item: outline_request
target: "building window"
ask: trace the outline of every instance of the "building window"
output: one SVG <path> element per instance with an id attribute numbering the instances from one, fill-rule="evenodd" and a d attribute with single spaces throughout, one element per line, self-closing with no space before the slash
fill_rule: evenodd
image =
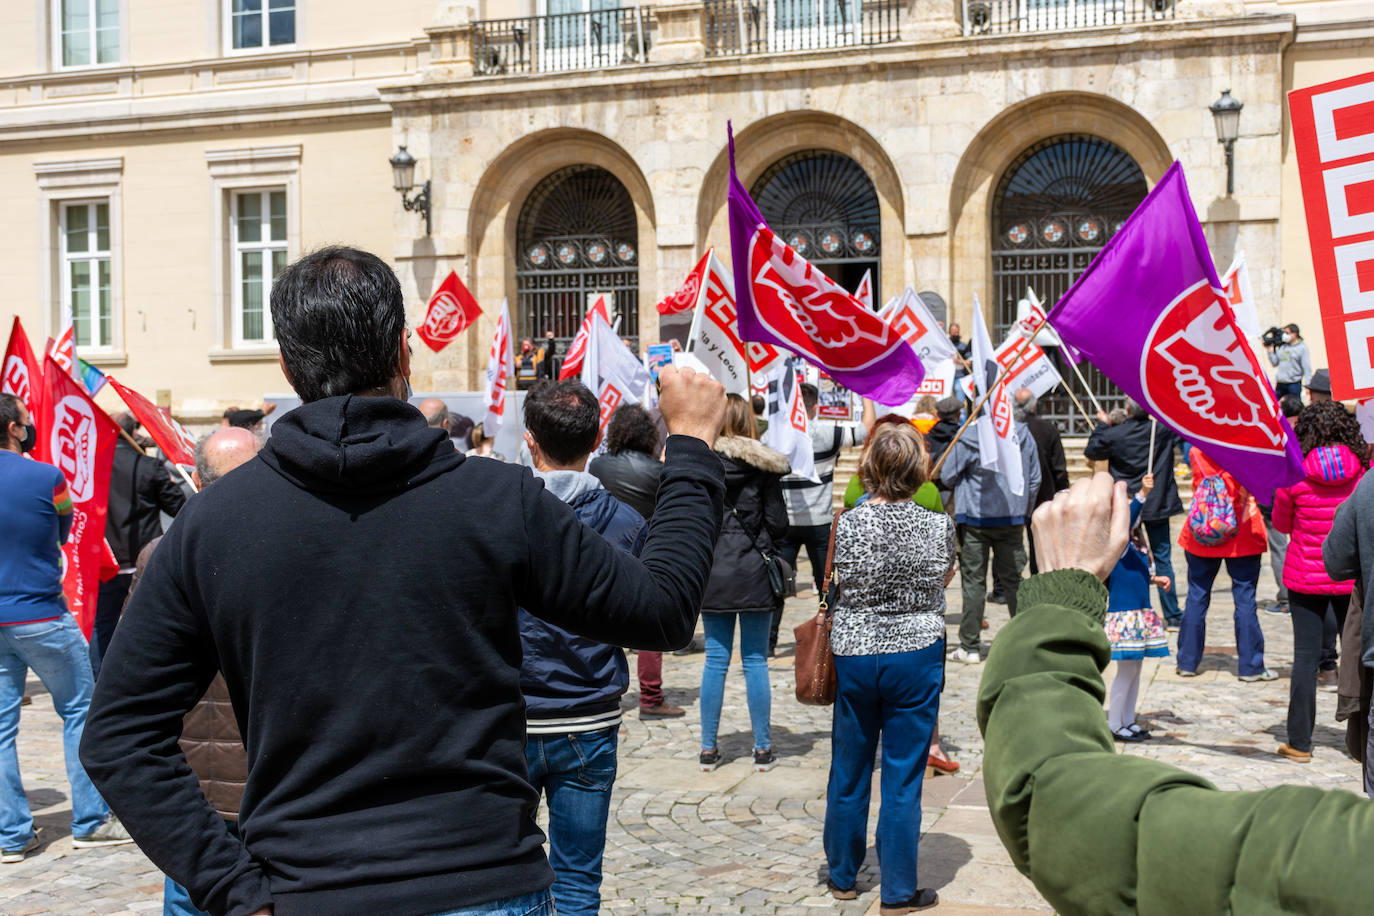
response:
<path id="1" fill-rule="evenodd" d="M 234 50 L 257 49 L 294 44 L 296 40 L 296 0 L 228 0 L 230 45 Z"/>
<path id="2" fill-rule="evenodd" d="M 71 318 L 76 346 L 109 350 L 113 343 L 113 323 L 111 263 L 110 205 L 107 200 L 86 202 L 64 203 L 60 205 L 59 233 L 62 264 L 62 318 Z"/>
<path id="3" fill-rule="evenodd" d="M 119 59 L 119 12 L 120 0 L 55 0 L 57 57 L 62 67 L 77 67 L 117 63 Z"/>
<path id="4" fill-rule="evenodd" d="M 274 337 L 268 300 L 272 283 L 288 263 L 286 190 L 270 189 L 234 192 L 231 228 L 235 336 L 237 343 L 269 343 Z"/>

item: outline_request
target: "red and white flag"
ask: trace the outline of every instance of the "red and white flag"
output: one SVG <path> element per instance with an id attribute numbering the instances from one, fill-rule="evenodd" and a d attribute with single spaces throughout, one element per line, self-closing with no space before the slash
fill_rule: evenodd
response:
<path id="1" fill-rule="evenodd" d="M 507 300 L 503 300 L 492 343 L 485 375 L 485 403 L 486 411 L 483 421 L 483 436 L 494 437 L 503 424 L 507 402 L 506 395 L 507 380 L 514 366 L 513 344 L 511 334 L 511 324 Z"/>
<path id="2" fill-rule="evenodd" d="M 871 270 L 866 270 L 864 275 L 854 293 L 854 297 L 866 307 L 870 312 L 875 310 L 874 296 L 871 275 Z"/>
<path id="3" fill-rule="evenodd" d="M 1012 333 L 997 349 L 994 356 L 1000 367 L 1007 372 L 1002 384 L 1011 394 L 1024 387 L 1030 390 L 1035 397 L 1040 397 L 1058 385 L 1062 380 L 1045 350 L 1037 344 L 1028 340 L 1019 333 Z"/>
<path id="4" fill-rule="evenodd" d="M 455 339 L 482 314 L 480 307 L 470 292 L 460 280 L 455 272 L 451 271 L 430 299 L 425 319 L 417 333 L 433 351 L 438 352 Z"/>
<path id="5" fill-rule="evenodd" d="M 71 533 L 63 550 L 67 560 L 63 587 L 69 609 L 88 639 L 95 619 L 107 514 L 110 477 L 118 429 L 112 420 L 94 403 L 81 385 L 50 358 L 45 365 L 44 422 L 38 427 L 48 432 L 40 437 L 38 458 L 59 468 L 65 478 L 74 506 Z"/>
<path id="6" fill-rule="evenodd" d="M 782 355 L 776 347 L 761 343 L 745 343 L 740 336 L 733 278 L 712 250 L 708 252 L 709 263 L 688 336 L 687 351 L 699 360 L 713 377 L 724 385 L 727 392 L 749 397 L 749 379 L 751 375 L 765 376 L 781 362 Z"/>
<path id="7" fill-rule="evenodd" d="M 75 377 L 75 370 L 76 364 L 74 346 L 74 332 L 73 325 L 68 321 L 55 343 L 51 341 L 48 354 L 69 376 Z"/>
<path id="8" fill-rule="evenodd" d="M 614 329 L 605 319 L 604 314 L 595 311 L 589 316 L 593 324 L 588 362 L 593 369 L 584 376 L 584 381 L 597 396 L 601 407 L 599 428 L 604 429 L 615 409 L 623 403 L 640 403 L 649 384 L 649 372 L 642 362 L 617 336 Z"/>
<path id="9" fill-rule="evenodd" d="M 108 383 L 120 396 L 138 421 L 146 430 L 166 458 L 177 465 L 195 465 L 196 439 L 180 423 L 137 392 L 124 386 L 112 377 L 107 377 Z"/>
<path id="10" fill-rule="evenodd" d="M 886 304 L 877 314 L 911 345 L 925 369 L 925 377 L 910 401 L 895 412 L 904 415 L 914 412 L 914 404 L 922 397 L 929 395 L 939 400 L 954 394 L 955 361 L 955 349 L 945 332 L 915 291 L 909 286 Z"/>
<path id="11" fill-rule="evenodd" d="M 1261 336 L 1256 305 L 1243 252 L 1237 252 L 1231 267 L 1222 276 L 1222 286 L 1238 325 L 1247 338 L 1257 339 Z"/>
<path id="12" fill-rule="evenodd" d="M 1005 381 L 997 383 L 1003 367 L 994 351 L 976 294 L 973 311 L 972 370 L 976 393 L 981 397 L 991 389 L 992 394 L 985 402 L 978 420 L 980 462 L 983 469 L 999 472 L 1006 480 L 1012 493 L 1018 496 L 1025 495 L 1025 482 L 1019 446 L 1016 442 L 1011 391 Z M 1012 341 L 1023 342 L 1018 336 L 1013 336 Z"/>
<path id="13" fill-rule="evenodd" d="M 37 424 L 42 390 L 40 368 L 31 345 L 18 316 L 15 316 L 0 372 L 0 392 L 15 395 L 24 403 Z"/>
<path id="14" fill-rule="evenodd" d="M 560 369 L 559 380 L 563 380 L 584 374 L 583 370 L 587 360 L 588 350 L 593 332 L 595 315 L 599 315 L 609 327 L 610 323 L 608 304 L 603 293 L 596 300 L 588 311 L 578 332 L 573 339 Z M 593 385 L 587 386 L 595 390 Z"/>
<path id="15" fill-rule="evenodd" d="M 714 256 L 712 248 L 708 250 L 688 275 L 682 286 L 674 293 L 657 304 L 657 311 L 662 315 L 670 315 L 688 311 L 695 307 L 704 284 L 709 263 Z"/>
<path id="16" fill-rule="evenodd" d="M 800 359 L 789 358 L 779 361 L 777 366 L 767 377 L 767 412 L 769 425 L 762 438 L 764 444 L 788 457 L 792 473 L 819 483 L 814 464 L 814 449 L 811 438 L 807 413 L 801 393 L 801 384 L 795 364 L 800 364 Z"/>

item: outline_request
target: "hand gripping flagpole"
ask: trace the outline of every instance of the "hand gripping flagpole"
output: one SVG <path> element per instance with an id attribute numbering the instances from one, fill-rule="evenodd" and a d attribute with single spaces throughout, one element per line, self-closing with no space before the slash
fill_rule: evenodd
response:
<path id="1" fill-rule="evenodd" d="M 148 457 L 146 453 L 136 440 L 120 426 L 116 424 L 120 436 L 133 446 L 136 451 L 141 455 Z M 181 466 L 175 462 L 170 462 L 193 492 L 199 492 L 199 488 L 196 486 L 191 478 Z"/>
<path id="2" fill-rule="evenodd" d="M 1035 327 L 1031 334 L 1023 339 L 1013 352 L 1011 357 L 1003 367 L 996 379 L 976 402 L 970 411 L 968 417 L 958 430 L 940 458 L 931 470 L 930 480 L 938 480 L 941 467 L 965 431 L 977 417 L 980 410 L 985 403 L 1000 386 L 1025 351 L 1026 347 L 1032 343 L 1034 337 L 1047 323 L 1047 317 L 1043 317 Z"/>

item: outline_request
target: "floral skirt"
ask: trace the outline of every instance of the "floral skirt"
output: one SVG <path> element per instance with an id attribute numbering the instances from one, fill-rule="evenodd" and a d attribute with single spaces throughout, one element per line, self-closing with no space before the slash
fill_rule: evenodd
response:
<path id="1" fill-rule="evenodd" d="M 1152 608 L 1127 610 L 1110 611 L 1106 614 L 1104 624 L 1107 636 L 1112 647 L 1111 658 L 1127 660 L 1170 656 L 1165 627 L 1162 617 Z"/>

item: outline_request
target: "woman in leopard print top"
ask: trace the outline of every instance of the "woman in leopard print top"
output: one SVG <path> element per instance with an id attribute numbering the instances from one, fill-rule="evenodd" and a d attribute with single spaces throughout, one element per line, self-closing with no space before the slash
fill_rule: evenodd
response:
<path id="1" fill-rule="evenodd" d="M 943 683 L 944 617 L 943 589 L 952 575 L 955 561 L 955 537 L 952 519 L 911 502 L 911 497 L 928 476 L 929 460 L 921 434 L 909 424 L 878 426 L 861 460 L 859 473 L 870 500 L 840 516 L 836 531 L 834 573 L 839 593 L 833 617 L 831 638 L 838 678 L 832 730 L 832 753 L 824 831 L 831 894 L 840 899 L 853 899 L 855 881 L 867 847 L 867 819 L 874 755 L 881 739 L 883 758 L 878 843 L 882 881 L 881 908 L 884 914 L 907 913 L 936 904 L 935 890 L 917 886 L 917 850 L 920 833 L 922 785 Z"/>

